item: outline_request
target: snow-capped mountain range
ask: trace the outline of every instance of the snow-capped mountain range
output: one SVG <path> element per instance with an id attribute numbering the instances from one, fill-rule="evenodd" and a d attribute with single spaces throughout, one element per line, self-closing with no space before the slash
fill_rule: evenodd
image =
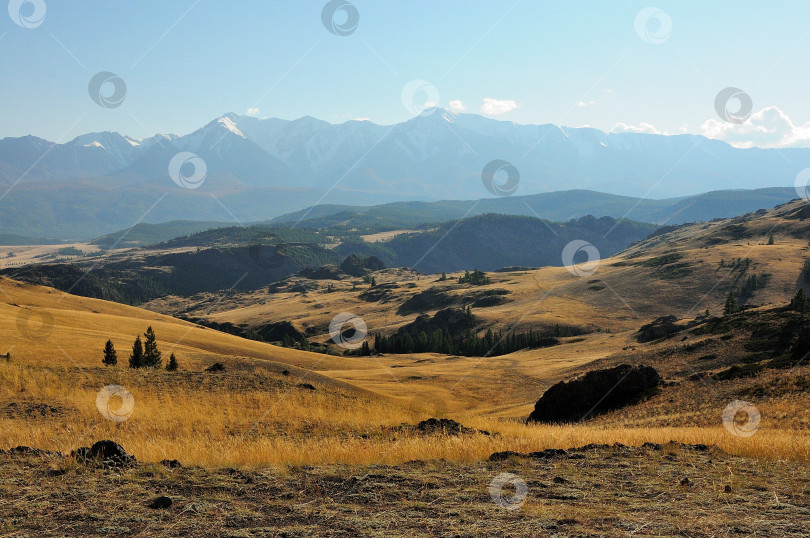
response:
<path id="1" fill-rule="evenodd" d="M 332 124 L 308 116 L 295 120 L 263 119 L 229 113 L 184 136 L 159 135 L 139 140 L 113 132 L 88 133 L 62 145 L 30 136 L 0 140 L 0 181 L 12 182 L 24 174 L 26 181 L 97 177 L 133 171 L 148 171 L 168 179 L 166 158 L 181 150 L 201 155 L 212 174 L 229 174 L 245 184 L 262 187 L 300 187 L 327 189 L 337 183 L 344 189 L 373 193 L 384 199 L 460 199 L 487 195 L 480 186 L 481 169 L 493 159 L 510 161 L 520 172 L 519 195 L 573 188 L 586 188 L 617 194 L 641 196 L 658 184 L 649 195 L 656 197 L 687 195 L 715 189 L 748 188 L 791 185 L 797 173 L 809 163 L 810 149 L 771 150 L 734 148 L 725 143 L 694 135 L 671 136 L 631 133 L 606 133 L 592 128 L 571 128 L 552 125 L 525 125 L 495 120 L 472 114 L 455 114 L 439 108 L 392 127 L 361 120 Z"/>
<path id="2" fill-rule="evenodd" d="M 143 201 L 165 192 L 174 201 L 172 211 L 160 210 L 146 218 L 210 218 L 212 207 L 219 211 L 231 196 L 230 217 L 247 220 L 265 219 L 319 202 L 367 204 L 401 200 L 475 199 L 491 196 L 480 181 L 483 168 L 495 158 L 510 162 L 521 174 L 515 195 L 574 189 L 588 189 L 615 194 L 658 198 L 689 195 L 712 190 L 791 186 L 798 172 L 810 165 L 810 149 L 741 149 L 697 135 L 670 136 L 632 133 L 606 133 L 595 129 L 521 124 L 496 120 L 473 114 L 455 114 L 443 109 L 435 109 L 396 125 L 379 125 L 366 120 L 333 124 L 307 116 L 292 121 L 225 114 L 184 137 L 170 134 L 138 139 L 112 132 L 88 133 L 61 145 L 32 136 L 0 139 L 0 182 L 11 188 L 0 201 L 0 226 L 16 228 L 12 220 L 33 205 L 57 216 L 70 205 L 72 211 L 83 212 L 79 194 L 98 203 L 100 197 L 114 205 L 140 192 Z M 180 151 L 192 152 L 204 160 L 208 174 L 202 186 L 191 194 L 175 184 L 167 173 L 170 160 Z M 89 229 L 108 228 L 99 221 Z M 211 205 L 212 195 L 222 203 Z"/>

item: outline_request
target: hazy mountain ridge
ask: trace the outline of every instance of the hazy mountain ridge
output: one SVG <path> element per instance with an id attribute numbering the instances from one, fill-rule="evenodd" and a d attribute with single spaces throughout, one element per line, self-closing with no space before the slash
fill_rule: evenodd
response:
<path id="1" fill-rule="evenodd" d="M 12 188 L 0 203 L 0 224 L 7 233 L 78 238 L 106 233 L 133 225 L 140 217 L 151 223 L 172 220 L 263 220 L 319 203 L 370 204 L 411 200 L 474 199 L 489 195 L 481 181 L 481 170 L 493 159 L 509 160 L 521 173 L 517 196 L 574 188 L 595 190 L 626 196 L 685 196 L 716 189 L 749 189 L 793 184 L 797 170 L 790 163 L 810 161 L 810 149 L 737 149 L 725 143 L 692 135 L 669 136 L 631 133 L 605 133 L 596 129 L 519 124 L 438 109 L 390 127 L 360 120 L 334 124 L 308 117 L 290 121 L 227 114 L 184 136 L 158 135 L 141 140 L 109 132 L 84 134 L 67 143 L 58 144 L 30 136 L 0 140 L 0 182 Z M 192 151 L 206 162 L 207 178 L 197 190 L 182 189 L 169 178 L 168 164 L 179 151 Z M 149 212 L 145 211 L 164 193 L 168 199 Z"/>
<path id="2" fill-rule="evenodd" d="M 617 218 L 630 218 L 637 221 L 664 224 L 678 224 L 733 217 L 790 201 L 797 196 L 793 188 L 765 188 L 748 191 L 714 191 L 693 196 L 663 199 L 644 199 L 584 190 L 571 190 L 531 195 L 469 200 L 445 200 L 433 202 L 395 202 L 373 206 L 356 206 L 323 204 L 274 218 L 270 222 L 279 224 L 300 222 L 304 226 L 333 226 L 342 221 L 347 226 L 381 225 L 409 227 L 490 213 L 509 215 L 538 216 L 555 221 L 564 221 L 589 215 Z"/>

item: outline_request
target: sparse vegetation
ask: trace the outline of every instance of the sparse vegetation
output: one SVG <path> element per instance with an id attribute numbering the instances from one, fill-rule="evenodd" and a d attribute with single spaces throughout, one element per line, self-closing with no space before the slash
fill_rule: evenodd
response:
<path id="1" fill-rule="evenodd" d="M 737 295 L 740 303 L 744 303 L 754 295 L 755 291 L 763 289 L 766 287 L 771 277 L 771 274 L 752 274 L 747 277 L 741 286 Z"/>
<path id="2" fill-rule="evenodd" d="M 489 279 L 484 272 L 480 271 L 477 268 L 472 271 L 474 272 L 465 271 L 464 275 L 460 276 L 458 280 L 459 283 L 466 283 L 477 286 L 484 285 L 491 283 L 490 277 Z"/>

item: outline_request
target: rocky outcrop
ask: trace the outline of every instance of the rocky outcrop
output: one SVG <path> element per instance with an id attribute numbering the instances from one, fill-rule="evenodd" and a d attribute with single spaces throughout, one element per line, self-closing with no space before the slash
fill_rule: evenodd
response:
<path id="1" fill-rule="evenodd" d="M 668 337 L 681 331 L 684 327 L 676 324 L 677 318 L 674 316 L 664 316 L 658 318 L 652 322 L 644 325 L 640 328 L 636 335 L 637 340 L 641 343 L 649 342 Z"/>
<path id="2" fill-rule="evenodd" d="M 109 440 L 95 442 L 91 447 L 81 447 L 72 452 L 72 456 L 79 462 L 84 463 L 98 462 L 106 466 L 111 466 L 118 467 L 132 465 L 137 462 L 135 457 L 127 453 L 121 445 Z"/>
<path id="3" fill-rule="evenodd" d="M 370 272 L 385 269 L 385 264 L 375 256 L 371 256 L 367 258 L 362 258 L 354 254 L 350 254 L 340 265 L 340 270 L 349 275 L 356 277 L 362 277 Z"/>
<path id="4" fill-rule="evenodd" d="M 613 368 L 588 372 L 583 376 L 568 382 L 560 382 L 549 388 L 537 402 L 534 410 L 528 418 L 526 422 L 557 423 L 567 423 L 580 421 L 599 414 L 634 404 L 653 394 L 661 383 L 661 379 L 655 368 L 644 366 L 633 367 L 627 363 Z"/>

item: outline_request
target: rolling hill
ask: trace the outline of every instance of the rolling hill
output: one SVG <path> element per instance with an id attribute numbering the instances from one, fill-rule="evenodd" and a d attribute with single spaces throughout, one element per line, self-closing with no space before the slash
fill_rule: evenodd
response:
<path id="1" fill-rule="evenodd" d="M 583 264 L 581 276 L 574 274 L 584 260 L 575 258 L 571 272 L 566 267 L 520 268 L 486 274 L 491 282 L 478 286 L 457 282 L 462 273 L 449 273 L 445 282 L 410 270 L 390 269 L 375 272 L 376 286 L 371 287 L 359 279 L 313 281 L 296 275 L 273 287 L 228 295 L 209 293 L 191 297 L 165 297 L 146 304 L 149 309 L 220 323 L 228 322 L 248 330 L 264 324 L 288 321 L 304 334 L 326 338 L 329 322 L 336 313 L 347 311 L 364 318 L 370 332 L 392 333 L 423 313 L 432 314 L 442 308 L 471 306 L 488 293 L 504 299 L 472 310 L 479 322 L 478 331 L 488 328 L 522 331 L 530 329 L 552 331 L 557 325 L 587 332 L 620 332 L 638 329 L 641 325 L 661 316 L 692 317 L 702 313 L 720 314 L 729 291 L 735 294 L 740 305 L 775 305 L 788 303 L 798 288 L 810 289 L 803 273 L 804 259 L 809 258 L 807 208 L 804 201 L 796 201 L 736 218 L 664 229 L 611 257 L 603 256 L 595 270 Z M 400 306 L 407 303 L 422 306 L 403 311 Z M 441 244 L 435 250 L 449 250 Z M 561 247 L 553 254 L 559 258 Z"/>
<path id="2" fill-rule="evenodd" d="M 734 217 L 764 208 L 769 208 L 796 198 L 796 190 L 791 188 L 764 188 L 752 190 L 724 190 L 683 197 L 662 199 L 637 198 L 583 190 L 570 190 L 522 196 L 515 196 L 464 201 L 446 200 L 434 202 L 396 202 L 368 207 L 322 204 L 274 218 L 269 222 L 281 224 L 297 223 L 302 226 L 325 227 L 340 225 L 348 227 L 386 227 L 390 229 L 407 228 L 489 213 L 508 215 L 537 216 L 554 221 L 565 221 L 587 215 L 599 217 L 628 218 L 635 221 L 662 224 L 679 224 Z"/>
<path id="3" fill-rule="evenodd" d="M 562 265 L 559 252 L 567 242 L 575 238 L 591 240 L 607 256 L 650 234 L 656 226 L 604 217 L 600 219 L 586 217 L 564 223 L 554 223 L 531 217 L 482 215 L 440 225 L 435 228 L 399 235 L 385 242 L 366 242 L 356 231 L 297 229 L 280 226 L 261 226 L 222 228 L 201 232 L 150 247 L 73 260 L 68 263 L 28 265 L 1 270 L 2 274 L 29 282 L 48 285 L 80 295 L 135 304 L 167 295 L 191 295 L 203 292 L 255 290 L 298 273 L 305 268 L 339 264 L 350 255 L 376 256 L 389 266 L 415 267 L 423 272 L 438 272 L 477 267 L 488 270 L 517 265 Z"/>

